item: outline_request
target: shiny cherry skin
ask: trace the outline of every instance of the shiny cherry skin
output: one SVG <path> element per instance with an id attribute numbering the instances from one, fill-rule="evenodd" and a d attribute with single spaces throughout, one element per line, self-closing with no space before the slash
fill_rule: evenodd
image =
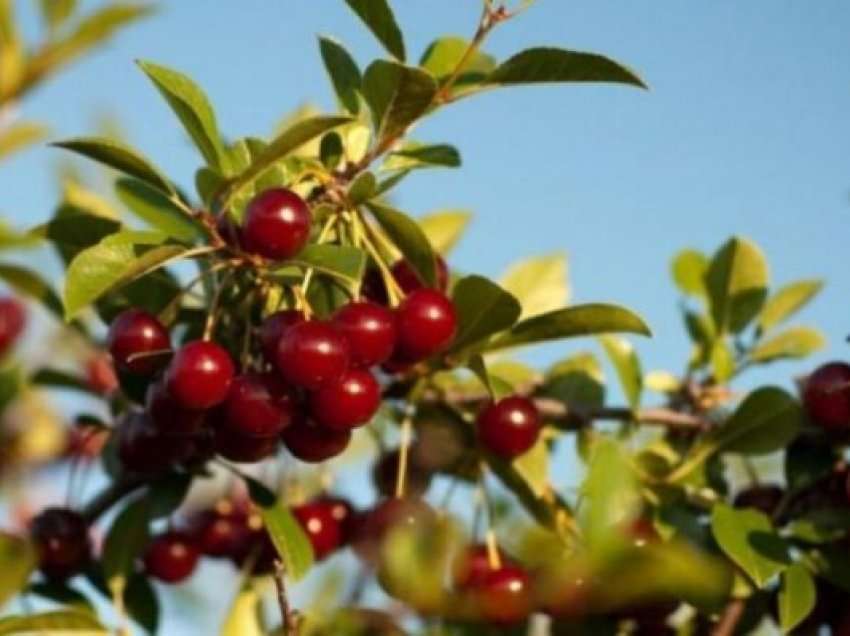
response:
<path id="1" fill-rule="evenodd" d="M 347 448 L 351 438 L 351 432 L 347 430 L 334 430 L 320 425 L 306 418 L 301 418 L 283 432 L 282 439 L 289 452 L 299 460 L 309 463 L 319 463 L 332 458 L 340 454 Z"/>
<path id="2" fill-rule="evenodd" d="M 276 364 L 277 352 L 278 346 L 281 339 L 288 328 L 294 325 L 305 321 L 303 313 L 296 310 L 283 310 L 274 313 L 265 318 L 260 327 L 259 337 L 264 357 L 270 364 Z"/>
<path id="3" fill-rule="evenodd" d="M 214 558 L 234 558 L 238 556 L 243 548 L 244 543 L 249 540 L 250 531 L 247 525 L 247 519 L 243 511 L 234 509 L 222 510 L 218 507 L 203 512 L 194 519 L 192 523 L 193 528 L 192 533 L 194 540 L 200 552 L 205 555 Z"/>
<path id="4" fill-rule="evenodd" d="M 160 379 L 149 386 L 146 396 L 145 409 L 155 427 L 160 431 L 166 434 L 178 434 L 183 435 L 199 433 L 205 423 L 206 411 L 186 409 L 172 397 L 164 380 Z"/>
<path id="5" fill-rule="evenodd" d="M 166 374 L 166 382 L 168 391 L 175 401 L 184 408 L 192 410 L 203 410 L 211 408 L 223 402 L 227 395 L 235 373 L 233 361 L 227 351 L 215 343 L 206 341 L 193 341 L 181 347 L 170 362 Z"/>
<path id="6" fill-rule="evenodd" d="M 333 323 L 348 342 L 351 354 L 351 363 L 359 367 L 369 367 L 381 364 L 388 360 L 393 352 L 396 340 L 395 314 L 384 306 L 370 302 L 352 302 L 340 308 L 333 317 Z"/>
<path id="7" fill-rule="evenodd" d="M 803 402 L 805 409 L 812 420 L 823 428 L 829 431 L 842 431 L 850 428 L 850 365 L 842 362 L 831 362 L 820 367 L 810 375 L 806 382 L 803 394 Z"/>
<path id="8" fill-rule="evenodd" d="M 348 367 L 350 355 L 347 341 L 333 325 L 324 321 L 313 320 L 294 325 L 286 330 L 278 345 L 276 361 L 278 370 L 286 381 L 298 387 L 314 390 L 341 377 Z"/>
<path id="9" fill-rule="evenodd" d="M 425 287 L 413 268 L 408 261 L 402 260 L 395 263 L 392 268 L 392 273 L 400 288 L 407 294 L 418 289 Z M 437 289 L 443 292 L 448 288 L 449 274 L 448 266 L 446 262 L 439 254 L 436 258 Z"/>
<path id="10" fill-rule="evenodd" d="M 495 569 L 491 564 L 488 548 L 483 544 L 476 544 L 469 547 L 460 554 L 453 563 L 452 576 L 455 587 L 460 589 L 480 584 L 485 581 L 488 574 Z M 512 565 L 514 563 L 499 549 L 500 566 Z"/>
<path id="11" fill-rule="evenodd" d="M 30 525 L 30 535 L 36 550 L 40 570 L 48 579 L 60 581 L 67 579 L 81 572 L 87 565 L 91 557 L 91 546 L 88 524 L 81 515 L 69 509 L 55 507 L 46 509 L 34 518 Z"/>
<path id="12" fill-rule="evenodd" d="M 457 325 L 457 316 L 453 302 L 442 292 L 435 290 L 422 288 L 414 291 L 407 296 L 397 309 L 397 326 L 398 332 L 397 351 L 403 359 L 414 361 L 422 360 L 446 349 L 451 343 L 456 333 Z"/>
<path id="13" fill-rule="evenodd" d="M 320 501 L 309 502 L 292 508 L 292 513 L 299 522 L 310 541 L 316 560 L 322 560 L 326 558 L 340 547 L 342 543 L 342 539 L 339 522 L 334 518 L 331 506 L 319 500 Z"/>
<path id="14" fill-rule="evenodd" d="M 326 506 L 339 527 L 341 545 L 347 545 L 353 538 L 357 523 L 358 514 L 351 502 L 344 498 L 333 496 L 324 496 L 317 500 Z"/>
<path id="15" fill-rule="evenodd" d="M 115 318 L 109 328 L 106 343 L 117 369 L 136 375 L 152 375 L 163 367 L 167 359 L 167 354 L 171 348 L 170 338 L 167 330 L 157 317 L 141 309 L 128 309 Z"/>
<path id="16" fill-rule="evenodd" d="M 24 305 L 17 299 L 13 297 L 0 298 L 0 354 L 5 353 L 18 339 L 22 333 L 26 325 L 26 311 Z"/>
<path id="17" fill-rule="evenodd" d="M 481 579 L 471 585 L 469 589 L 474 596 L 476 609 L 485 622 L 504 625 L 518 623 L 527 619 L 532 609 L 531 579 L 527 572 L 521 567 L 513 564 L 503 564 L 501 568 L 488 570 L 482 574 Z"/>
<path id="18" fill-rule="evenodd" d="M 382 455 L 375 464 L 372 471 L 373 483 L 378 493 L 386 497 L 392 497 L 395 491 L 398 475 L 398 469 L 400 458 L 400 452 L 398 448 Z M 432 473 L 421 465 L 417 460 L 417 455 L 415 447 L 411 447 L 408 456 L 407 470 L 405 477 L 406 491 L 409 496 L 418 497 L 424 495 L 429 488 L 432 478 Z"/>
<path id="19" fill-rule="evenodd" d="M 512 459 L 528 451 L 537 441 L 541 427 L 539 414 L 536 407 L 529 399 L 519 396 L 511 396 L 488 405 L 479 414 L 477 420 L 477 429 L 479 441 L 484 448 L 495 455 L 507 459 Z"/>
<path id="20" fill-rule="evenodd" d="M 223 422 L 233 433 L 250 437 L 277 437 L 295 418 L 296 400 L 291 390 L 276 375 L 248 373 L 236 377 L 233 381 L 223 406 L 224 414 Z"/>
<path id="21" fill-rule="evenodd" d="M 379 384 L 370 372 L 362 369 L 349 369 L 340 378 L 323 386 L 311 394 L 310 401 L 311 414 L 318 424 L 334 430 L 348 430 L 367 424 L 376 413 L 381 404 L 381 393 Z"/>
<path id="22" fill-rule="evenodd" d="M 188 534 L 174 531 L 166 533 L 154 538 L 145 551 L 144 558 L 145 572 L 151 576 L 163 582 L 171 584 L 179 583 L 189 578 L 196 568 L 200 555 L 198 547 Z"/>
<path id="23" fill-rule="evenodd" d="M 311 212 L 304 200 L 293 191 L 283 188 L 276 188 L 262 192 L 250 201 L 246 210 L 242 233 L 246 250 L 272 260 L 281 260 L 293 257 L 303 248 L 309 237 L 312 220 Z"/>

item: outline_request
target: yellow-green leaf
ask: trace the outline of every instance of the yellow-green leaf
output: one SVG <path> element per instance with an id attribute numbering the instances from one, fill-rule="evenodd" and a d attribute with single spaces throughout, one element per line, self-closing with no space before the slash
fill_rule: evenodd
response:
<path id="1" fill-rule="evenodd" d="M 801 309 L 819 293 L 824 285 L 822 280 L 800 280 L 784 286 L 768 299 L 758 318 L 758 326 L 763 331 L 767 331 L 788 319 Z"/>
<path id="2" fill-rule="evenodd" d="M 501 278 L 501 285 L 519 300 L 523 309 L 522 318 L 527 318 L 563 307 L 569 301 L 569 292 L 566 256 L 562 252 L 549 255 L 529 258 L 512 264 Z"/>
<path id="3" fill-rule="evenodd" d="M 800 326 L 787 329 L 760 343 L 751 351 L 750 356 L 753 361 L 764 363 L 781 359 L 796 358 L 803 358 L 824 347 L 826 343 L 826 339 L 820 331 L 813 328 Z"/>
<path id="4" fill-rule="evenodd" d="M 435 251 L 444 255 L 449 253 L 462 237 L 472 217 L 472 213 L 458 210 L 447 210 L 432 213 L 419 218 L 418 222 Z"/>

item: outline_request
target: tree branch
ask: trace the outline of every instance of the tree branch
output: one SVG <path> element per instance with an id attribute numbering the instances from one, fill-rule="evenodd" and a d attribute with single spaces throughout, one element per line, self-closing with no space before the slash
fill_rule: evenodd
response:
<path id="1" fill-rule="evenodd" d="M 735 632 L 736 628 L 744 613 L 745 607 L 745 602 L 741 599 L 733 599 L 726 607 L 717 625 L 711 633 L 711 636 L 733 636 Z"/>
<path id="2" fill-rule="evenodd" d="M 285 576 L 286 572 L 285 567 L 282 561 L 276 560 L 274 564 L 274 570 L 273 577 L 277 593 L 277 599 L 280 611 L 282 622 L 283 636 L 297 636 L 298 632 L 298 621 L 296 613 L 292 610 L 288 600 L 285 584 Z"/>

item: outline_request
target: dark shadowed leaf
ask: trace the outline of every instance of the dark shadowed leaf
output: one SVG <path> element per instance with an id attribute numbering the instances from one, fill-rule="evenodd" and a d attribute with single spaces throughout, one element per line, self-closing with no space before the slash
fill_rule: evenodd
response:
<path id="1" fill-rule="evenodd" d="M 153 635 L 157 633 L 160 613 L 159 601 L 151 582 L 147 576 L 142 573 L 136 573 L 130 577 L 124 593 L 124 601 L 128 612 L 135 622 L 145 629 L 147 633 Z"/>
<path id="2" fill-rule="evenodd" d="M 46 224 L 34 228 L 31 232 L 34 236 L 44 237 L 53 243 L 65 262 L 70 262 L 79 252 L 96 244 L 106 237 L 119 231 L 122 225 L 115 220 L 94 215 L 81 213 L 74 209 L 60 208 L 60 213 Z"/>
<path id="3" fill-rule="evenodd" d="M 16 265 L 5 263 L 0 263 L 0 280 L 2 280 L 19 294 L 29 297 L 39 302 L 52 313 L 61 318 L 63 314 L 62 303 L 57 294 L 41 276 L 32 271 Z"/>
<path id="4" fill-rule="evenodd" d="M 817 295 L 823 287 L 823 280 L 801 280 L 782 287 L 767 300 L 758 318 L 758 325 L 760 330 L 765 332 L 788 319 L 801 309 Z"/>
<path id="5" fill-rule="evenodd" d="M 645 84 L 635 73 L 611 59 L 597 54 L 544 47 L 526 49 L 502 63 L 489 75 L 483 80 L 485 84 L 505 85 L 534 83 L 571 82 L 592 82 L 621 83 L 646 88 Z"/>
<path id="6" fill-rule="evenodd" d="M 94 614 L 95 612 L 90 600 L 82 593 L 66 584 L 58 582 L 45 582 L 33 583 L 29 586 L 28 592 L 49 600 L 74 610 L 87 613 Z"/>
<path id="7" fill-rule="evenodd" d="M 154 519 L 167 517 L 175 512 L 184 501 L 192 483 L 191 475 L 174 473 L 160 478 L 151 483 L 147 497 L 149 504 L 149 518 Z"/>
<path id="8" fill-rule="evenodd" d="M 339 101 L 348 112 L 355 115 L 359 113 L 360 107 L 360 101 L 359 97 L 361 86 L 362 78 L 358 65 L 341 43 L 329 37 L 320 37 L 319 42 L 321 55 Z"/>
<path id="9" fill-rule="evenodd" d="M 150 500 L 144 496 L 136 499 L 127 505 L 115 519 L 104 541 L 103 552 L 101 560 L 104 578 L 110 586 L 118 579 L 122 579 L 126 582 L 134 570 L 136 560 L 142 553 L 148 541 L 149 536 Z"/>
<path id="10" fill-rule="evenodd" d="M 753 581 L 758 587 L 764 587 L 772 578 L 786 569 L 790 563 L 787 544 L 776 532 L 767 516 L 753 509 L 745 509 L 737 510 L 725 504 L 721 503 L 714 506 L 712 514 L 712 532 L 721 548 Z"/>
<path id="11" fill-rule="evenodd" d="M 603 406 L 605 394 L 605 380 L 599 360 L 591 353 L 578 353 L 553 365 L 546 373 L 546 380 L 541 389 L 542 395 L 559 400 L 574 408 L 594 408 Z"/>
<path id="12" fill-rule="evenodd" d="M 761 250 L 752 242 L 744 238 L 734 237 L 725 243 L 712 258 L 705 279 L 709 297 L 712 318 L 717 331 L 721 333 L 728 331 L 736 333 L 745 328 L 758 314 L 766 300 L 769 277 L 767 262 Z"/>
<path id="13" fill-rule="evenodd" d="M 409 125 L 425 114 L 432 103 L 437 91 L 436 80 L 424 70 L 378 59 L 368 67 L 363 78 L 363 94 L 370 107 L 377 138 L 382 140 L 394 138 L 404 133 Z"/>
<path id="14" fill-rule="evenodd" d="M 336 132 L 329 132 L 322 137 L 320 144 L 320 158 L 324 166 L 330 170 L 335 169 L 340 163 L 344 156 L 344 149 L 341 136 Z"/>
<path id="15" fill-rule="evenodd" d="M 366 171 L 357 176 L 351 184 L 348 191 L 348 198 L 352 206 L 358 206 L 375 196 L 377 188 L 377 180 L 372 172 Z"/>
<path id="16" fill-rule="evenodd" d="M 396 21 L 388 0 L 346 0 L 347 4 L 358 16 L 385 48 L 391 54 L 400 61 L 405 61 L 406 54 L 402 33 Z"/>
<path id="17" fill-rule="evenodd" d="M 452 346 L 454 352 L 481 341 L 514 325 L 520 316 L 521 308 L 516 298 L 491 281 L 483 277 L 474 275 L 463 278 L 455 285 L 452 296 L 458 316 L 458 331 Z"/>
<path id="18" fill-rule="evenodd" d="M 824 347 L 826 343 L 826 339 L 820 331 L 813 328 L 800 326 L 789 328 L 761 342 L 750 353 L 751 359 L 760 363 L 764 363 L 782 359 L 804 358 Z"/>
<path id="19" fill-rule="evenodd" d="M 370 201 L 367 206 L 383 230 L 398 249 L 424 283 L 429 286 L 433 286 L 436 281 L 436 264 L 435 255 L 429 242 L 423 231 L 416 221 L 402 212 L 387 206 Z"/>
<path id="20" fill-rule="evenodd" d="M 48 368 L 42 368 L 35 372 L 29 379 L 32 384 L 56 388 L 73 390 L 94 395 L 98 395 L 84 379 L 70 374 L 64 371 Z"/>
<path id="21" fill-rule="evenodd" d="M 352 246 L 328 244 L 314 244 L 306 246 L 296 257 L 286 262 L 285 267 L 293 265 L 303 268 L 313 268 L 322 273 L 339 279 L 347 285 L 351 287 L 359 284 L 365 271 L 367 259 L 366 254 L 361 250 Z"/>
<path id="22" fill-rule="evenodd" d="M 388 170 L 409 170 L 438 167 L 459 167 L 461 163 L 460 152 L 454 147 L 447 144 L 424 145 L 418 144 L 408 144 L 404 148 L 392 152 L 381 168 Z"/>
<path id="23" fill-rule="evenodd" d="M 142 183 L 131 179 L 120 179 L 116 182 L 115 189 L 118 197 L 132 213 L 146 222 L 154 229 L 158 230 L 176 240 L 186 243 L 192 243 L 201 237 L 203 232 L 199 225 L 189 218 L 165 196 Z"/>

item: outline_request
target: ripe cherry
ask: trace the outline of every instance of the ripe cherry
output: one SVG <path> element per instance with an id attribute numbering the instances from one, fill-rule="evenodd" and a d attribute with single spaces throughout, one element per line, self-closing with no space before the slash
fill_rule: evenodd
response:
<path id="1" fill-rule="evenodd" d="M 193 341 L 181 347 L 170 362 L 166 374 L 166 380 L 168 391 L 177 403 L 187 409 L 196 410 L 208 409 L 221 403 L 227 395 L 235 372 L 233 363 L 227 351 L 215 343 L 204 341 Z"/>
<path id="2" fill-rule="evenodd" d="M 806 411 L 811 419 L 825 429 L 830 430 L 842 430 L 850 428 L 850 365 L 840 362 L 832 362 L 822 366 L 809 376 L 804 389 L 803 400 Z"/>
<path id="3" fill-rule="evenodd" d="M 279 371 L 287 381 L 297 386 L 309 389 L 317 389 L 322 385 L 340 378 L 349 365 L 349 350 L 348 343 L 335 327 L 329 323 L 320 321 L 307 321 L 293 326 L 286 330 L 278 345 L 276 361 Z"/>
<path id="4" fill-rule="evenodd" d="M 369 371 L 358 369 L 349 369 L 340 378 L 323 386 L 311 394 L 310 400 L 311 414 L 318 424 L 337 430 L 348 430 L 365 424 L 370 421 L 379 408 L 381 399 L 380 385 Z"/>
<path id="5" fill-rule="evenodd" d="M 145 551 L 144 558 L 145 569 L 148 574 L 166 583 L 175 584 L 183 581 L 189 577 L 194 571 L 200 556 L 198 547 L 187 534 L 175 531 L 166 533 L 154 538 Z"/>
<path id="6" fill-rule="evenodd" d="M 145 475 L 161 473 L 173 465 L 188 460 L 198 451 L 197 441 L 193 435 L 166 435 L 155 425 L 147 413 L 131 411 L 123 416 L 117 427 L 118 443 L 118 456 L 123 466 L 131 472 Z"/>
<path id="7" fill-rule="evenodd" d="M 414 269 L 407 260 L 401 260 L 394 264 L 392 268 L 392 273 L 400 288 L 407 294 L 412 292 L 425 286 L 419 278 Z M 445 292 L 448 286 L 449 275 L 447 262 L 441 256 L 437 255 L 436 262 L 437 283 L 436 288 L 441 291 Z"/>
<path id="8" fill-rule="evenodd" d="M 206 416 L 206 411 L 186 409 L 172 397 L 166 385 L 165 381 L 161 379 L 149 386 L 146 396 L 145 405 L 146 411 L 155 427 L 160 431 L 166 434 L 194 434 L 200 431 L 204 425 Z"/>
<path id="9" fill-rule="evenodd" d="M 30 524 L 30 534 L 38 556 L 40 570 L 47 578 L 55 580 L 64 580 L 82 571 L 88 563 L 91 555 L 91 547 L 88 524 L 82 516 L 68 508 L 48 508 L 35 517 Z"/>
<path id="10" fill-rule="evenodd" d="M 307 535 L 313 548 L 314 553 L 317 560 L 323 560 L 341 546 L 342 540 L 339 524 L 333 515 L 332 507 L 320 500 L 293 507 L 292 513 L 299 522 Z"/>
<path id="11" fill-rule="evenodd" d="M 346 545 L 352 540 L 356 527 L 358 513 L 350 502 L 342 497 L 325 496 L 316 501 L 322 502 L 330 511 L 330 514 L 339 526 L 341 545 Z"/>
<path id="12" fill-rule="evenodd" d="M 238 555 L 244 544 L 249 538 L 246 515 L 232 506 L 222 509 L 217 505 L 213 510 L 204 511 L 192 522 L 194 540 L 202 554 L 215 558 L 232 558 Z"/>
<path id="13" fill-rule="evenodd" d="M 261 325 L 259 337 L 264 356 L 269 363 L 276 364 L 278 345 L 283 335 L 288 328 L 305 320 L 303 313 L 296 310 L 282 310 L 268 316 Z"/>
<path id="14" fill-rule="evenodd" d="M 294 417 L 296 407 L 295 398 L 290 389 L 278 378 L 270 374 L 260 374 L 251 373 L 238 376 L 233 380 L 223 407 L 224 411 L 223 424 L 236 434 L 257 437 L 276 437 L 290 424 Z"/>
<path id="15" fill-rule="evenodd" d="M 452 570 L 453 581 L 457 588 L 464 588 L 482 583 L 490 572 L 497 569 L 491 561 L 489 551 L 486 545 L 478 544 L 470 546 L 458 556 L 453 565 Z M 498 550 L 500 566 L 511 565 L 514 563 L 500 550 Z"/>
<path id="16" fill-rule="evenodd" d="M 0 354 L 5 353 L 17 340 L 23 331 L 26 324 L 26 311 L 23 304 L 15 298 L 11 297 L 0 298 Z"/>
<path id="17" fill-rule="evenodd" d="M 111 357 L 105 353 L 99 353 L 90 357 L 86 363 L 85 367 L 87 383 L 90 389 L 96 393 L 105 396 L 110 394 L 117 390 L 119 386 L 118 378 Z"/>
<path id="18" fill-rule="evenodd" d="M 446 295 L 439 291 L 422 288 L 414 291 L 406 297 L 397 310 L 398 350 L 402 358 L 409 360 L 422 360 L 446 349 L 454 338 L 457 326 L 457 318 L 454 304 Z"/>
<path id="19" fill-rule="evenodd" d="M 349 344 L 352 364 L 362 367 L 378 365 L 388 360 L 394 349 L 396 338 L 395 316 L 392 311 L 378 304 L 369 302 L 355 302 L 346 305 L 339 309 L 333 318 L 333 322 Z"/>
<path id="20" fill-rule="evenodd" d="M 490 569 L 483 573 L 481 579 L 475 583 L 469 588 L 475 600 L 475 605 L 482 619 L 487 622 L 499 624 L 509 624 L 521 622 L 527 618 L 532 610 L 531 587 L 531 580 L 527 572 L 519 566 L 510 564 L 503 564 L 501 568 L 495 569 Z"/>
<path id="21" fill-rule="evenodd" d="M 540 421 L 539 414 L 532 401 L 519 395 L 505 398 L 489 405 L 480 412 L 477 419 L 478 438 L 483 447 L 490 452 L 500 457 L 512 459 L 528 451 L 537 441 L 540 430 Z"/>
<path id="22" fill-rule="evenodd" d="M 270 457 L 275 454 L 279 446 L 279 437 L 260 437 L 245 435 L 232 430 L 223 424 L 219 423 L 215 430 L 214 446 L 217 453 L 228 460 L 240 463 L 254 463 Z"/>
<path id="23" fill-rule="evenodd" d="M 244 243 L 247 250 L 273 260 L 282 260 L 292 257 L 302 249 L 309 237 L 312 220 L 310 211 L 303 199 L 293 191 L 281 187 L 262 192 L 251 200 L 246 210 L 243 228 Z"/>
<path id="24" fill-rule="evenodd" d="M 302 418 L 283 431 L 282 438 L 284 443 L 293 456 L 302 461 L 310 463 L 320 463 L 340 454 L 348 447 L 352 433 L 348 430 L 334 430 L 317 424 L 306 418 Z"/>
<path id="25" fill-rule="evenodd" d="M 123 312 L 112 321 L 107 337 L 107 347 L 118 370 L 138 375 L 151 375 L 163 367 L 171 346 L 168 332 L 161 322 L 154 315 L 139 309 L 130 309 Z"/>
<path id="26" fill-rule="evenodd" d="M 398 471 L 400 455 L 400 450 L 396 449 L 381 456 L 374 466 L 372 473 L 373 482 L 379 494 L 389 498 L 394 494 L 398 477 Z M 407 468 L 405 478 L 406 492 L 411 496 L 418 497 L 424 495 L 431 483 L 432 473 L 417 461 L 417 454 L 412 446 L 408 455 Z"/>

